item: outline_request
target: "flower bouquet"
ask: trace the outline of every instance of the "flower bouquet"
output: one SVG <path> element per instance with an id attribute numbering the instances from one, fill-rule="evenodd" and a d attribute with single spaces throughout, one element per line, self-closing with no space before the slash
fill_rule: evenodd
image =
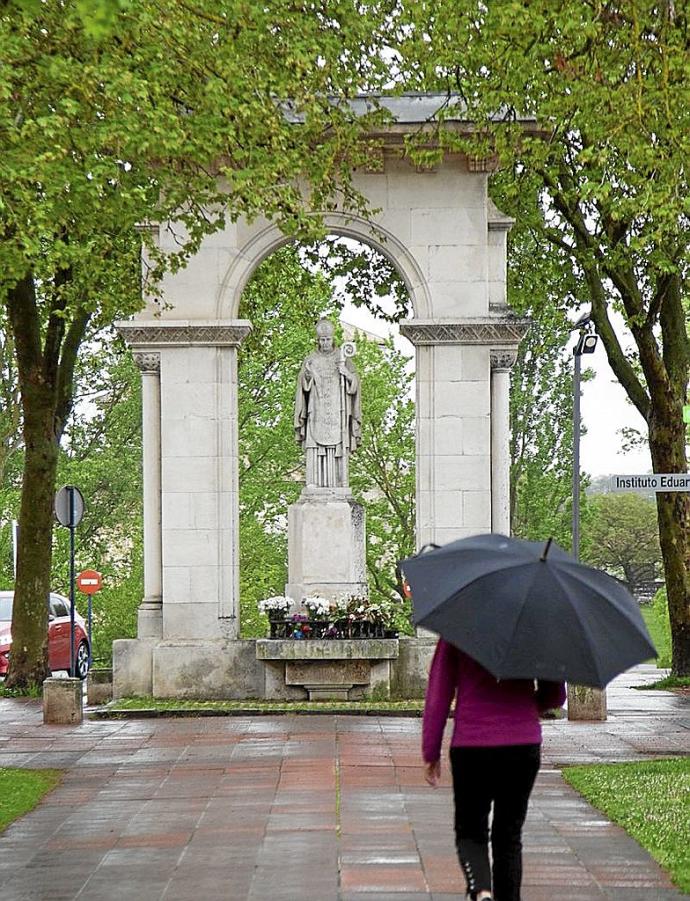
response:
<path id="1" fill-rule="evenodd" d="M 333 605 L 331 601 L 318 595 L 306 597 L 303 603 L 311 619 L 318 620 L 329 619 Z"/>
<path id="2" fill-rule="evenodd" d="M 293 600 L 286 596 L 273 596 L 259 601 L 258 608 L 260 612 L 268 616 L 270 621 L 275 621 L 283 619 L 288 613 L 293 604 Z"/>

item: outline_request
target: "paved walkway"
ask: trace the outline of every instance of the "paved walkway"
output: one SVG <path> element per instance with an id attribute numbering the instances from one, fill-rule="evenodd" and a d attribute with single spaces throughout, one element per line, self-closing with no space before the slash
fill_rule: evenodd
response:
<path id="1" fill-rule="evenodd" d="M 37 702 L 0 699 L 0 765 L 62 768 L 67 772 L 61 785 L 35 810 L 0 834 L 0 897 L 5 901 L 97 901 L 125 898 L 129 901 L 304 901 L 449 901 L 463 898 L 450 827 L 452 804 L 447 776 L 437 792 L 423 785 L 419 756 L 420 719 L 331 716 L 307 716 L 89 721 L 78 727 L 44 727 Z M 627 760 L 690 752 L 690 700 L 661 692 L 643 693 L 629 690 L 633 682 L 654 680 L 657 671 L 643 666 L 609 687 L 609 720 L 603 724 L 545 723 L 544 766 L 535 789 L 525 834 L 524 901 L 576 901 L 686 898 L 637 844 L 590 807 L 564 783 L 556 766 L 571 762 Z"/>

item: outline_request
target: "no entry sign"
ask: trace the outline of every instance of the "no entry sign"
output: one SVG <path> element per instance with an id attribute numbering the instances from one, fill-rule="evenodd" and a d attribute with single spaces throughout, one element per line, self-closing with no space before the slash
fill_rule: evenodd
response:
<path id="1" fill-rule="evenodd" d="M 76 578 L 76 584 L 79 590 L 87 594 L 93 594 L 99 591 L 102 586 L 102 581 L 101 574 L 94 570 L 83 570 Z"/>

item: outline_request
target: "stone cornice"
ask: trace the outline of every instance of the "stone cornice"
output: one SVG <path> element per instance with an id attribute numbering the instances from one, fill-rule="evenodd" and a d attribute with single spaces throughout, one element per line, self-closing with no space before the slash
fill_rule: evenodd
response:
<path id="1" fill-rule="evenodd" d="M 516 317 L 488 317 L 480 319 L 455 321 L 409 320 L 400 324 L 400 332 L 415 345 L 430 345 L 451 344 L 474 345 L 517 345 L 526 333 L 529 326 L 529 320 Z"/>
<path id="2" fill-rule="evenodd" d="M 252 327 L 248 320 L 148 320 L 119 321 L 115 323 L 116 330 L 128 345 L 133 348 L 156 348 L 168 346 L 239 346 L 251 331 Z"/>

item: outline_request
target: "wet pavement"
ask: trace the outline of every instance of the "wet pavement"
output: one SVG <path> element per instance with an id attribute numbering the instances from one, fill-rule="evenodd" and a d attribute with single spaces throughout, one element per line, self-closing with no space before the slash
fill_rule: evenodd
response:
<path id="1" fill-rule="evenodd" d="M 297 716 L 88 721 L 77 727 L 44 726 L 38 702 L 0 699 L 0 765 L 64 769 L 64 780 L 38 808 L 0 833 L 0 896 L 3 901 L 96 901 L 125 898 L 129 901 L 240 901 L 367 901 L 450 901 L 464 897 L 451 834 L 452 803 L 447 767 L 441 788 L 435 791 L 424 785 L 419 754 L 421 720 L 413 718 L 329 716 Z M 640 666 L 614 682 L 608 689 L 609 717 L 605 723 L 545 722 L 543 761 L 525 828 L 523 901 L 576 901 L 686 898 L 639 845 L 592 808 L 564 783 L 558 768 L 568 763 L 621 761 L 690 753 L 690 699 L 668 693 L 632 691 L 632 684 L 655 681 L 659 670 Z"/>

